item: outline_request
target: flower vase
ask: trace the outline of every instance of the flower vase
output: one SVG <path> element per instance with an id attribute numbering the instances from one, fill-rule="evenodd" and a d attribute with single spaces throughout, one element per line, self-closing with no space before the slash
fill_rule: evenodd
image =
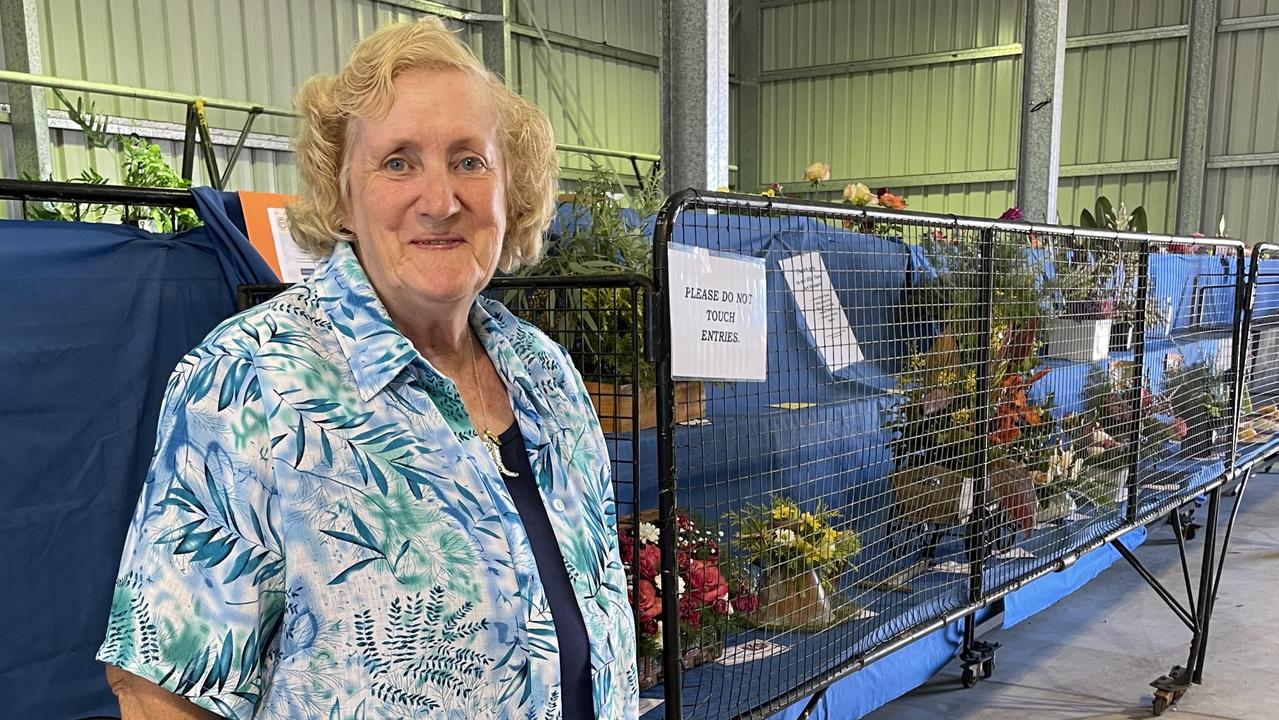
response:
<path id="1" fill-rule="evenodd" d="M 653 687 L 661 682 L 663 673 L 663 658 L 659 655 L 655 657 L 638 657 L 637 665 L 639 680 L 639 690 L 643 691 Z"/>
<path id="2" fill-rule="evenodd" d="M 664 677 L 664 659 L 662 655 L 652 657 L 639 657 L 637 664 L 640 692 L 649 689 L 662 682 Z M 688 670 L 718 659 L 723 655 L 723 646 L 722 641 L 709 646 L 687 648 L 683 652 L 683 669 Z"/>
<path id="3" fill-rule="evenodd" d="M 809 569 L 797 575 L 788 574 L 785 568 L 774 568 L 765 573 L 759 594 L 759 607 L 752 617 L 753 621 L 762 627 L 777 629 L 811 628 L 820 629 L 832 625 L 836 620 L 834 608 L 818 573 L 815 569 Z"/>
<path id="4" fill-rule="evenodd" d="M 1061 491 L 1039 499 L 1038 504 L 1037 520 L 1042 523 L 1050 523 L 1058 521 L 1073 515 L 1078 509 L 1077 504 L 1069 492 Z"/>

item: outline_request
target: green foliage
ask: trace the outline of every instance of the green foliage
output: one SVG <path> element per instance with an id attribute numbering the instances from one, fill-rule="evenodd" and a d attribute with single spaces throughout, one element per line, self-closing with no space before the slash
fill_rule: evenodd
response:
<path id="1" fill-rule="evenodd" d="M 630 198 L 634 216 L 624 212 L 619 196 L 624 189 L 610 171 L 596 164 L 590 177 L 583 181 L 573 199 L 570 216 L 560 234 L 551 238 L 542 261 L 517 273 L 520 277 L 557 277 L 635 274 L 648 278 L 652 276 L 651 221 L 664 200 L 660 175 L 652 174 Z M 611 382 L 638 377 L 641 385 L 650 386 L 655 382 L 655 371 L 651 363 L 635 360 L 643 354 L 645 298 L 628 287 L 540 289 L 532 293 L 511 290 L 503 299 L 508 306 L 542 328 L 567 347 L 585 378 Z"/>
<path id="2" fill-rule="evenodd" d="M 108 131 L 106 118 L 97 115 L 93 102 L 86 104 L 79 98 L 74 105 L 56 88 L 54 94 L 65 108 L 71 120 L 80 126 L 85 135 L 87 149 L 92 150 L 98 148 L 115 149 L 121 153 L 122 184 L 130 187 L 187 189 L 191 184 L 171 168 L 164 159 L 159 146 L 137 136 L 124 136 Z M 148 221 L 157 232 L 174 232 L 190 229 L 201 224 L 194 210 L 129 206 L 121 215 L 121 223 L 138 225 Z M 111 207 L 104 205 L 83 205 L 78 214 L 74 203 L 28 203 L 28 217 L 41 220 L 88 221 L 103 221 Z M 90 167 L 70 181 L 97 185 L 106 184 L 109 180 Z"/>
<path id="3" fill-rule="evenodd" d="M 1218 371 L 1207 361 L 1200 361 L 1169 371 L 1167 379 L 1169 389 L 1167 393 L 1173 413 L 1187 422 L 1192 427 L 1198 423 L 1218 422 L 1225 417 L 1229 404 L 1226 374 Z"/>
<path id="4" fill-rule="evenodd" d="M 1099 196 L 1095 202 L 1094 211 L 1082 210 L 1079 224 L 1080 228 L 1099 229 L 1106 229 L 1125 232 L 1148 233 L 1147 214 L 1142 205 L 1129 212 L 1122 201 L 1116 209 L 1107 197 Z"/>

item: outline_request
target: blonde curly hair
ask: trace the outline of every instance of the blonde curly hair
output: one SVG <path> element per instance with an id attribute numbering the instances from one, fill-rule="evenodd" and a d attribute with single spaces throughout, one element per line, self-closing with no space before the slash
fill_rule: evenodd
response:
<path id="1" fill-rule="evenodd" d="M 554 213 L 558 163 L 552 130 L 547 116 L 540 108 L 507 88 L 438 18 L 431 17 L 415 22 L 383 26 L 356 45 L 346 66 L 336 75 L 318 75 L 309 79 L 297 93 L 296 103 L 301 119 L 295 143 L 297 165 L 303 184 L 303 199 L 287 207 L 294 240 L 306 253 L 321 259 L 330 255 L 337 242 L 353 239 L 342 224 L 349 196 L 348 158 L 350 119 L 383 117 L 394 103 L 394 78 L 404 71 L 457 69 L 472 73 L 488 86 L 497 107 L 500 142 L 506 170 L 507 227 L 498 267 L 505 273 L 537 262 L 541 255 L 542 235 Z"/>

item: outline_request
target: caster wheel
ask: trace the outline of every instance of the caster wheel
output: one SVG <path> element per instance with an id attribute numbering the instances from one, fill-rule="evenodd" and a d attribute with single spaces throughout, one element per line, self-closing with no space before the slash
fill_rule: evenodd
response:
<path id="1" fill-rule="evenodd" d="M 970 667 L 965 667 L 962 672 L 962 683 L 965 688 L 973 688 L 977 683 L 978 679 L 976 671 Z"/>
<path id="2" fill-rule="evenodd" d="M 1157 690 L 1154 695 L 1152 706 L 1153 714 L 1159 716 L 1163 715 L 1167 710 L 1179 697 L 1180 693 L 1174 693 L 1162 690 Z"/>
<path id="3" fill-rule="evenodd" d="M 995 659 L 993 658 L 983 661 L 981 669 L 982 675 L 983 678 L 988 679 L 993 676 L 995 669 Z"/>

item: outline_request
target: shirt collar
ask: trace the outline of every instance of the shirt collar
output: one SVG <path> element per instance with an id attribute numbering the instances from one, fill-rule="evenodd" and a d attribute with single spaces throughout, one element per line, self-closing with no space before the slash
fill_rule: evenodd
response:
<path id="1" fill-rule="evenodd" d="M 373 288 L 348 242 L 338 242 L 331 255 L 316 272 L 314 282 L 319 303 L 333 325 L 339 345 L 351 370 L 361 399 L 367 402 L 394 380 L 405 367 L 416 360 L 430 374 L 442 376 L 422 357 L 394 323 Z M 516 321 L 500 303 L 481 298 L 472 305 L 469 320 L 491 357 L 498 358 L 509 355 L 501 350 L 508 349 Z"/>

